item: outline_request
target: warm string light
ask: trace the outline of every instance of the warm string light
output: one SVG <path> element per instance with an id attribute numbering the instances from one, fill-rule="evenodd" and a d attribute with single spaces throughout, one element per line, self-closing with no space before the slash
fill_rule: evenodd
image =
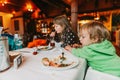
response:
<path id="1" fill-rule="evenodd" d="M 30 0 L 26 1 L 25 5 L 26 3 L 26 7 L 24 9 L 28 11 L 33 12 L 33 6 L 34 6 Z M 0 6 L 5 6 L 5 4 L 13 4 L 16 5 L 14 3 L 8 2 L 8 0 L 0 0 Z M 12 13 L 14 16 L 16 12 L 14 11 L 12 11 Z"/>
<path id="2" fill-rule="evenodd" d="M 14 9 L 12 12 L 13 16 L 15 16 L 16 12 Z"/>
<path id="3" fill-rule="evenodd" d="M 29 3 L 27 3 L 26 6 L 27 10 L 31 12 L 33 11 L 32 5 Z"/>
<path id="4" fill-rule="evenodd" d="M 6 3 L 7 5 L 7 0 L 0 0 L 0 3 L 3 7 Z"/>
<path id="5" fill-rule="evenodd" d="M 94 20 L 99 20 L 100 18 L 100 16 L 98 12 L 96 12 L 95 15 Z"/>

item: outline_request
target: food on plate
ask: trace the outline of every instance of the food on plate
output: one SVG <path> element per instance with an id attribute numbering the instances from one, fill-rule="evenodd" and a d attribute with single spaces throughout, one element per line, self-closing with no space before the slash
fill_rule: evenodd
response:
<path id="1" fill-rule="evenodd" d="M 48 47 L 49 46 L 44 46 L 40 49 L 47 49 Z"/>
<path id="2" fill-rule="evenodd" d="M 51 50 L 55 47 L 48 46 L 37 46 L 37 50 Z"/>
<path id="3" fill-rule="evenodd" d="M 48 46 L 39 46 L 36 48 L 43 50 L 47 50 L 48 48 Z"/>
<path id="4" fill-rule="evenodd" d="M 63 63 L 58 66 L 60 67 L 64 67 L 69 66 L 75 62 L 73 62 L 68 64 L 63 64 Z"/>
<path id="5" fill-rule="evenodd" d="M 66 67 L 71 65 L 75 62 L 64 63 L 65 60 L 67 60 L 65 56 L 63 60 L 62 56 L 58 56 L 58 57 L 51 59 L 50 59 L 46 57 L 42 58 L 42 62 L 44 66 L 59 67 Z M 62 63 L 61 61 L 62 58 Z"/>
<path id="6" fill-rule="evenodd" d="M 49 59 L 46 57 L 42 59 L 42 63 L 46 66 L 49 66 Z"/>

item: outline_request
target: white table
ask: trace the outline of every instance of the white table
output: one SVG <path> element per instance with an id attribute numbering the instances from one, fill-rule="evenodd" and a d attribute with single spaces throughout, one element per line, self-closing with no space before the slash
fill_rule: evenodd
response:
<path id="1" fill-rule="evenodd" d="M 46 56 L 55 56 L 53 55 L 58 54 L 60 53 L 60 49 L 58 48 L 54 48 L 53 50 L 45 51 L 38 51 L 40 52 L 36 55 L 33 55 L 32 52 L 34 51 L 33 48 L 24 48 L 19 50 L 20 51 L 27 51 L 25 52 L 21 52 L 21 53 L 24 57 L 24 61 L 21 66 L 17 69 L 14 69 L 14 67 L 12 67 L 8 70 L 4 72 L 0 73 L 0 80 L 83 80 L 84 74 L 85 74 L 86 64 L 86 60 L 81 58 L 79 58 L 80 64 L 77 66 L 71 69 L 63 70 L 49 70 L 42 67 L 41 67 L 40 63 L 42 62 L 40 61 L 41 59 L 42 58 Z M 70 54 L 67 54 L 73 57 L 73 58 L 75 57 Z M 64 50 L 65 53 L 69 53 L 68 52 Z"/>

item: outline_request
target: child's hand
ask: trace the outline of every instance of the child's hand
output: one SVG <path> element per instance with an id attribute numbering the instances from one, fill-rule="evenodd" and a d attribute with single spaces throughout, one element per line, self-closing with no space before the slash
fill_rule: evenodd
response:
<path id="1" fill-rule="evenodd" d="M 72 47 L 69 45 L 67 45 L 66 47 L 65 45 L 65 49 L 71 52 L 72 51 Z"/>
<path id="2" fill-rule="evenodd" d="M 50 37 L 54 37 L 55 36 L 55 32 L 51 32 Z"/>
<path id="3" fill-rule="evenodd" d="M 78 44 L 73 44 L 72 47 L 75 48 L 79 48 L 81 46 Z"/>

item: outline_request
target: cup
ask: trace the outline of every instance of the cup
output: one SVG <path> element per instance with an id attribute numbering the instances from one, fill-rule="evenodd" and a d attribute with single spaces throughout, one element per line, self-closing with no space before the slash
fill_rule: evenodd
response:
<path id="1" fill-rule="evenodd" d="M 53 40 L 50 41 L 50 46 L 53 47 L 55 46 L 55 41 Z"/>
<path id="2" fill-rule="evenodd" d="M 9 52 L 10 61 L 12 64 L 14 60 L 19 54 L 20 56 L 20 53 L 16 51 L 11 51 L 12 52 Z"/>

